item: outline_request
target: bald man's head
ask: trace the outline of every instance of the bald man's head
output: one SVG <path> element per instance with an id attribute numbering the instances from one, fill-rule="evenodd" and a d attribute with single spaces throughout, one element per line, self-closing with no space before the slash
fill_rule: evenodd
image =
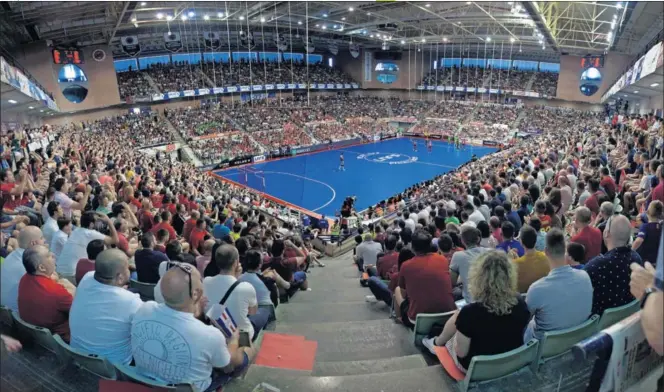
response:
<path id="1" fill-rule="evenodd" d="M 95 260 L 95 278 L 99 281 L 103 283 L 120 287 L 128 284 L 130 274 L 129 269 L 128 258 L 125 253 L 118 249 L 107 249 L 98 254 L 97 258 Z"/>
<path id="2" fill-rule="evenodd" d="M 607 248 L 610 250 L 614 248 L 628 245 L 632 232 L 632 227 L 628 218 L 622 215 L 613 215 L 610 219 L 604 231 L 604 238 Z"/>
<path id="3" fill-rule="evenodd" d="M 19 247 L 23 249 L 28 249 L 36 245 L 44 245 L 44 238 L 42 233 L 39 227 L 35 226 L 26 226 L 19 234 L 18 239 Z"/>
<path id="4" fill-rule="evenodd" d="M 161 279 L 160 284 L 161 292 L 165 302 L 170 307 L 178 310 L 187 311 L 193 311 L 193 306 L 200 298 L 202 294 L 200 271 L 188 264 L 182 264 L 182 269 L 178 266 L 171 266 Z"/>

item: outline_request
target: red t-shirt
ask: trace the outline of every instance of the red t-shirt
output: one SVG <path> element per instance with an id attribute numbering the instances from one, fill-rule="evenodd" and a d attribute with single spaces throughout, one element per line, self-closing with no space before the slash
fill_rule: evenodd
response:
<path id="1" fill-rule="evenodd" d="M 164 206 L 166 210 L 170 212 L 172 216 L 176 215 L 177 211 L 177 207 L 175 204 L 171 203 L 164 205 Z"/>
<path id="2" fill-rule="evenodd" d="M 593 216 L 596 216 L 599 212 L 599 197 L 602 193 L 598 191 L 590 195 L 586 200 L 584 204 L 586 207 L 590 209 L 593 214 Z"/>
<path id="3" fill-rule="evenodd" d="M 121 233 L 118 233 L 118 241 L 117 248 L 121 250 L 126 253 L 129 251 L 129 244 L 127 239 L 125 235 Z"/>
<path id="4" fill-rule="evenodd" d="M 609 194 L 613 194 L 615 195 L 617 185 L 616 184 L 614 180 L 610 176 L 606 176 L 601 180 L 600 184 Z"/>
<path id="5" fill-rule="evenodd" d="M 161 208 L 162 206 L 163 199 L 164 195 L 160 194 L 156 194 L 151 197 L 151 199 L 152 203 L 155 208 Z"/>
<path id="6" fill-rule="evenodd" d="M 414 321 L 418 313 L 440 313 L 455 310 L 456 306 L 453 297 L 451 279 L 449 269 L 449 262 L 444 256 L 434 253 L 418 256 L 402 264 L 399 274 L 399 287 L 406 292 L 409 303 L 408 316 L 410 320 Z"/>
<path id="7" fill-rule="evenodd" d="M 173 227 L 167 222 L 161 222 L 156 225 L 152 227 L 153 228 L 149 231 L 156 235 L 157 232 L 162 228 L 167 230 L 169 234 L 169 241 L 174 240 L 178 237 Z"/>
<path id="8" fill-rule="evenodd" d="M 586 226 L 578 233 L 570 239 L 571 242 L 575 242 L 584 245 L 586 253 L 585 254 L 585 263 L 601 253 L 602 237 L 602 232 L 597 228 L 589 226 Z"/>
<path id="9" fill-rule="evenodd" d="M 47 277 L 35 275 L 25 274 L 20 280 L 18 292 L 18 305 L 20 317 L 26 322 L 31 324 L 49 329 L 52 333 L 60 335 L 64 341 L 69 342 L 70 338 L 70 334 L 68 318 L 73 299 L 63 286 Z"/>
<path id="10" fill-rule="evenodd" d="M 184 223 L 182 235 L 188 242 L 191 233 L 196 224 L 196 219 L 191 218 L 187 220 Z"/>
<path id="11" fill-rule="evenodd" d="M 76 282 L 78 286 L 78 284 L 86 273 L 90 272 L 95 270 L 95 266 L 94 261 L 90 260 L 86 258 L 82 258 L 77 262 L 75 276 Z"/>
<path id="12" fill-rule="evenodd" d="M 378 259 L 377 264 L 377 271 L 379 276 L 383 279 L 390 279 L 388 274 L 391 270 L 397 266 L 398 260 L 398 252 L 390 252 Z"/>
<path id="13" fill-rule="evenodd" d="M 18 206 L 20 205 L 20 197 L 16 197 L 10 194 L 10 193 L 16 185 L 16 183 L 0 183 L 0 190 L 2 193 L 4 201 L 4 209 L 10 210 L 14 210 Z"/>
<path id="14" fill-rule="evenodd" d="M 205 230 L 202 230 L 195 227 L 193 227 L 195 228 L 191 231 L 189 243 L 192 250 L 194 249 L 198 250 L 199 253 L 203 253 L 201 248 L 204 241 L 204 237 L 209 233 Z"/>
<path id="15" fill-rule="evenodd" d="M 660 181 L 660 183 L 653 189 L 652 194 L 652 200 L 658 200 L 664 203 L 664 181 Z"/>
<path id="16" fill-rule="evenodd" d="M 140 220 L 141 226 L 144 232 L 146 231 L 150 231 L 154 224 L 154 216 L 150 211 L 146 210 L 145 210 L 141 213 L 140 218 Z"/>

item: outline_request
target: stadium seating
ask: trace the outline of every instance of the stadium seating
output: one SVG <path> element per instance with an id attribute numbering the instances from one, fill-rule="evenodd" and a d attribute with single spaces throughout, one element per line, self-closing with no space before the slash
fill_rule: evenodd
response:
<path id="1" fill-rule="evenodd" d="M 9 330 L 11 330 L 14 326 L 14 320 L 12 315 L 12 311 L 8 308 L 4 306 L 0 306 L 0 325 L 6 326 L 5 327 Z"/>
<path id="2" fill-rule="evenodd" d="M 634 301 L 625 305 L 619 307 L 606 309 L 600 318 L 597 324 L 597 332 L 607 328 L 612 325 L 622 320 L 636 312 L 640 310 L 640 304 L 638 300 L 634 300 Z"/>
<path id="3" fill-rule="evenodd" d="M 47 350 L 55 354 L 59 354 L 60 347 L 56 341 L 53 334 L 48 329 L 30 324 L 22 320 L 19 316 L 17 312 L 12 312 L 13 320 L 14 318 L 19 335 L 25 337 L 28 341 L 32 341 Z"/>
<path id="4" fill-rule="evenodd" d="M 138 291 L 139 294 L 144 301 L 154 300 L 154 290 L 155 284 L 145 283 L 132 279 L 130 281 L 129 287 Z"/>
<path id="5" fill-rule="evenodd" d="M 106 359 L 95 354 L 87 353 L 73 348 L 62 340 L 59 335 L 53 335 L 54 340 L 59 346 L 59 355 L 63 357 L 71 360 L 79 367 L 101 378 L 109 380 L 117 380 L 116 368 Z"/>
<path id="6" fill-rule="evenodd" d="M 594 315 L 583 323 L 579 325 L 562 330 L 547 332 L 546 331 L 540 341 L 536 359 L 533 363 L 533 371 L 537 371 L 537 367 L 545 362 L 565 353 L 569 351 L 577 343 L 595 333 L 599 319 L 599 315 Z"/>
<path id="7" fill-rule="evenodd" d="M 428 335 L 435 324 L 439 325 L 444 326 L 445 322 L 455 313 L 453 312 L 445 312 L 447 313 L 425 314 L 418 314 L 417 316 L 415 325 L 413 331 L 413 342 L 415 346 L 420 347 L 422 346 L 422 339 Z"/>
<path id="8" fill-rule="evenodd" d="M 121 380 L 134 382 L 148 386 L 162 391 L 181 392 L 194 392 L 193 386 L 189 384 L 168 384 L 160 382 L 152 378 L 140 374 L 134 366 L 128 366 L 117 364 L 114 365 L 118 373 L 118 379 Z"/>

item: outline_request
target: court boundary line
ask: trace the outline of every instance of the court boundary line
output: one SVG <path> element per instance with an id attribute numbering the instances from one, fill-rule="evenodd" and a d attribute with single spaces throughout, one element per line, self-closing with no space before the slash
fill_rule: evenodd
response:
<path id="1" fill-rule="evenodd" d="M 291 159 L 307 155 L 316 154 L 328 151 L 342 150 L 348 148 L 360 145 L 381 143 L 404 138 L 409 138 L 428 139 L 423 135 L 408 135 L 395 137 L 378 141 L 361 141 L 357 142 L 335 148 L 322 149 L 299 154 L 272 159 L 261 162 L 250 162 L 246 164 L 220 169 L 208 169 L 207 173 L 215 177 L 223 182 L 227 182 L 243 189 L 249 190 L 257 194 L 266 199 L 318 219 L 322 219 L 322 215 L 313 211 L 304 208 L 276 197 L 267 193 L 226 178 L 213 171 L 225 171 L 253 165 L 277 161 L 287 159 Z M 491 148 L 496 149 L 491 154 L 498 152 L 502 150 L 497 146 L 472 145 L 478 147 Z M 449 143 L 448 141 L 440 140 L 431 140 L 435 142 Z M 457 169 L 458 167 L 447 166 L 452 169 Z M 334 218 L 329 218 L 327 220 L 336 219 L 336 215 Z"/>

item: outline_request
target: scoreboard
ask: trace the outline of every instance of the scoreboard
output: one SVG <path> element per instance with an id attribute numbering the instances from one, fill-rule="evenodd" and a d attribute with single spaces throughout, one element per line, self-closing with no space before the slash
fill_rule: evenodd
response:
<path id="1" fill-rule="evenodd" d="M 54 64 L 76 64 L 76 65 L 84 63 L 82 51 L 78 49 L 52 49 L 52 55 Z"/>
<path id="2" fill-rule="evenodd" d="M 589 56 L 582 57 L 581 60 L 581 66 L 583 69 L 594 68 L 603 68 L 604 64 L 604 55 L 587 55 Z"/>

